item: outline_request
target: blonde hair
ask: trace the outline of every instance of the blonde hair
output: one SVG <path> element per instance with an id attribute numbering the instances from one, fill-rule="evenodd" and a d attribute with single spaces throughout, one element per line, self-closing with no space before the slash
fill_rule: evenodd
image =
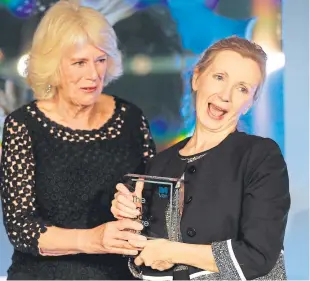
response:
<path id="1" fill-rule="evenodd" d="M 84 43 L 90 43 L 107 53 L 108 57 L 107 62 L 107 70 L 104 80 L 104 87 L 117 78 L 122 74 L 122 58 L 117 46 L 117 37 L 112 27 L 101 13 L 91 8 L 80 6 L 77 1 L 66 1 L 62 0 L 51 7 L 47 12 L 41 21 L 35 32 L 29 56 L 27 71 L 27 81 L 30 87 L 32 88 L 37 99 L 48 99 L 54 96 L 60 83 L 60 73 L 59 66 L 64 52 L 68 48 L 77 44 Z"/>
<path id="2" fill-rule="evenodd" d="M 257 99 L 260 90 L 265 80 L 266 76 L 266 68 L 267 56 L 262 47 L 255 43 L 245 39 L 236 36 L 232 36 L 218 41 L 205 50 L 197 64 L 196 63 L 195 70 L 200 74 L 204 72 L 213 61 L 216 56 L 219 52 L 227 50 L 236 52 L 245 58 L 251 59 L 257 63 L 260 69 L 262 76 L 262 80 L 259 86 L 254 95 L 254 100 Z"/>

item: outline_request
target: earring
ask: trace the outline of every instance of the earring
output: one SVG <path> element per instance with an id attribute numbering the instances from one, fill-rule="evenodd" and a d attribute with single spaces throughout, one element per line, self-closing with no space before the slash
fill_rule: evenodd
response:
<path id="1" fill-rule="evenodd" d="M 51 91 L 52 86 L 50 85 L 51 84 L 47 85 L 46 93 L 49 94 Z"/>
<path id="2" fill-rule="evenodd" d="M 246 108 L 243 113 L 243 115 L 246 115 L 249 109 L 250 108 Z"/>

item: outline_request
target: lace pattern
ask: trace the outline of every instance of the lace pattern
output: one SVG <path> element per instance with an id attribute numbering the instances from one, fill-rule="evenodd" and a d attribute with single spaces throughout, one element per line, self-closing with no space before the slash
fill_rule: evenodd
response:
<path id="1" fill-rule="evenodd" d="M 154 157 L 155 155 L 155 151 L 153 146 L 151 133 L 149 127 L 148 121 L 146 119 L 144 115 L 142 115 L 141 118 L 141 124 L 140 129 L 143 134 L 144 141 L 143 146 L 143 153 L 144 159 L 148 159 Z"/>
<path id="2" fill-rule="evenodd" d="M 17 123 L 12 117 L 9 117 L 4 128 L 5 141 L 3 145 L 3 154 L 2 158 L 3 174 L 4 180 L 2 184 L 2 200 L 4 220 L 8 236 L 12 244 L 16 245 L 17 249 L 27 253 L 38 254 L 37 246 L 40 235 L 46 231 L 46 225 L 37 218 L 35 202 L 34 179 L 35 167 L 30 138 L 25 125 Z"/>
<path id="3" fill-rule="evenodd" d="M 27 106 L 27 110 L 31 116 L 35 118 L 44 128 L 48 128 L 52 136 L 56 138 L 59 138 L 65 141 L 74 142 L 89 142 L 99 140 L 113 139 L 120 135 L 124 122 L 124 115 L 128 109 L 124 104 L 120 104 L 118 100 L 115 100 L 115 107 L 114 112 L 110 119 L 98 130 L 73 130 L 69 128 L 59 124 L 49 119 L 43 112 L 39 110 L 35 102 Z M 140 128 L 142 129 L 147 130 L 144 128 Z"/>
<path id="4" fill-rule="evenodd" d="M 9 115 L 5 120 L 1 166 L 3 178 L 1 184 L 1 196 L 5 227 L 9 238 L 15 250 L 12 259 L 12 265 L 9 271 L 10 278 L 14 273 L 27 272 L 32 275 L 33 279 L 50 279 L 51 275 L 58 279 L 72 279 L 72 272 L 78 272 L 82 260 L 85 279 L 119 279 L 122 274 L 129 274 L 125 260 L 113 262 L 111 257 L 103 258 L 104 255 L 80 257 L 77 255 L 67 256 L 64 260 L 58 257 L 54 260 L 48 260 L 40 255 L 38 247 L 38 240 L 41 234 L 45 232 L 48 226 L 54 225 L 65 228 L 90 228 L 114 219 L 109 210 L 116 185 L 125 173 L 143 173 L 143 168 L 148 159 L 156 155 L 156 148 L 146 119 L 137 107 L 120 99 L 116 98 L 115 114 L 100 128 L 95 130 L 73 130 L 58 124 L 47 118 L 36 106 L 34 101 Z"/>

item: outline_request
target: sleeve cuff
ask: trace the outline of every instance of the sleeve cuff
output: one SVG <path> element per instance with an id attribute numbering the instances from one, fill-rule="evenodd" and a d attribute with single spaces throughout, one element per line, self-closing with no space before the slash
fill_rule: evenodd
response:
<path id="1" fill-rule="evenodd" d="M 141 273 L 137 268 L 134 263 L 134 259 L 133 258 L 129 258 L 128 261 L 128 268 L 130 272 L 133 276 L 134 277 L 137 279 L 143 279 L 142 271 Z"/>
<path id="2" fill-rule="evenodd" d="M 226 280 L 246 280 L 246 279 L 238 262 L 233 251 L 231 240 L 227 240 L 227 241 L 216 242 L 212 243 L 211 248 L 212 246 L 212 252 L 217 266 L 219 270 L 220 276 L 221 274 L 221 279 Z"/>

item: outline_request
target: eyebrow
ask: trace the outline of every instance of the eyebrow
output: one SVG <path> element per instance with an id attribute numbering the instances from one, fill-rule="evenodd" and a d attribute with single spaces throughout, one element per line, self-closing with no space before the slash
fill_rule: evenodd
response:
<path id="1" fill-rule="evenodd" d="M 99 59 L 107 58 L 109 56 L 106 54 L 103 55 L 96 58 Z"/>
<path id="2" fill-rule="evenodd" d="M 77 57 L 75 58 L 71 58 L 70 61 L 87 61 L 88 59 L 89 58 L 85 58 L 81 57 L 82 58 Z M 96 58 L 96 60 L 107 58 L 107 55 L 105 54 L 106 55 L 102 55 Z"/>
<path id="3" fill-rule="evenodd" d="M 246 83 L 248 82 L 241 81 L 240 84 L 242 84 L 250 86 L 252 88 L 256 86 L 251 84 L 252 83 Z"/>

